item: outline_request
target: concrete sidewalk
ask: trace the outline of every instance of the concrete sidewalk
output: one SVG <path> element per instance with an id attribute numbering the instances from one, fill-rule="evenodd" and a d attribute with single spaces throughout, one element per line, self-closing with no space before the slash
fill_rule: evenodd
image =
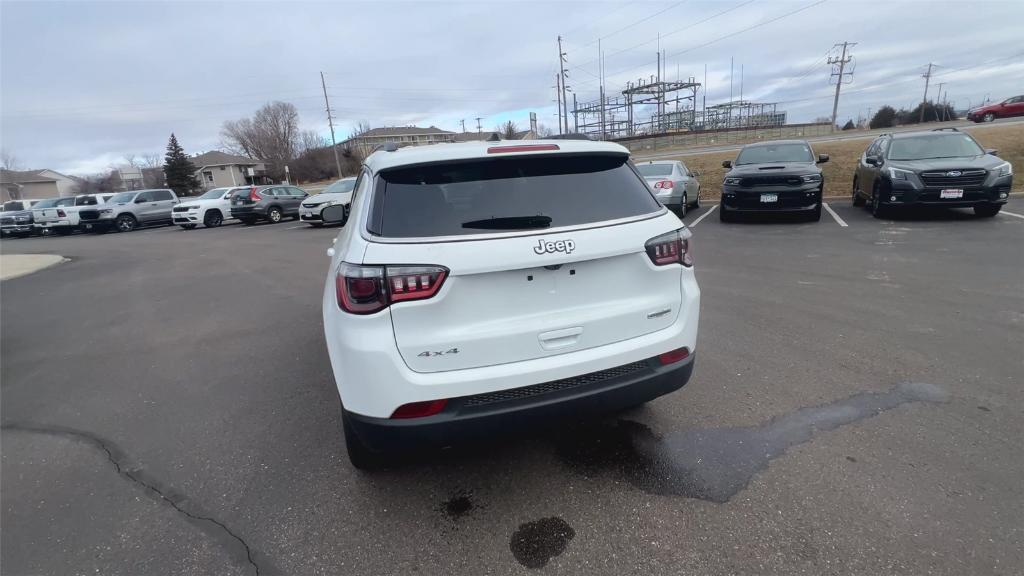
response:
<path id="1" fill-rule="evenodd" d="M 0 281 L 15 278 L 36 272 L 43 269 L 60 263 L 66 260 L 63 256 L 47 254 L 0 254 Z"/>

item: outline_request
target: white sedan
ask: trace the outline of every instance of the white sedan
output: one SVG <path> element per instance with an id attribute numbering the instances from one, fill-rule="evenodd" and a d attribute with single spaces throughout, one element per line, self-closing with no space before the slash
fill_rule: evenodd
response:
<path id="1" fill-rule="evenodd" d="M 235 191 L 250 187 L 226 187 L 211 189 L 201 196 L 191 200 L 184 200 L 172 209 L 172 215 L 173 223 L 178 225 L 187 230 L 194 229 L 200 224 L 208 228 L 217 227 L 223 224 L 226 220 L 231 219 L 231 211 L 230 198 Z"/>
<path id="2" fill-rule="evenodd" d="M 326 188 L 320 193 L 304 199 L 299 209 L 300 219 L 314 227 L 320 227 L 324 225 L 322 213 L 326 207 L 334 205 L 346 205 L 346 218 L 347 220 L 348 208 L 352 200 L 352 194 L 356 181 L 356 177 L 349 177 L 337 181 Z"/>

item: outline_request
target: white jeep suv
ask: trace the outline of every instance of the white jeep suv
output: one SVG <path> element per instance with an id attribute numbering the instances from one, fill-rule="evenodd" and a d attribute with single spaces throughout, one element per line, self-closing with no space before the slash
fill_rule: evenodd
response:
<path id="1" fill-rule="evenodd" d="M 251 188 L 249 185 L 244 187 L 235 187 L 213 188 L 195 199 L 185 200 L 172 208 L 172 221 L 186 230 L 194 229 L 200 224 L 207 228 L 218 227 L 231 218 L 231 197 L 236 191 Z"/>
<path id="2" fill-rule="evenodd" d="M 688 381 L 694 365 L 700 295 L 693 268 L 688 229 L 657 201 L 621 146 L 610 143 L 562 140 L 514 144 L 490 141 L 378 150 L 366 160 L 354 193 L 349 220 L 327 252 L 332 258 L 322 300 L 325 337 L 341 402 L 346 444 L 351 463 L 360 469 L 378 464 L 383 454 L 421 444 L 444 445 L 535 421 L 622 409 L 679 389 Z M 325 208 L 325 223 L 343 219 L 343 206 Z"/>

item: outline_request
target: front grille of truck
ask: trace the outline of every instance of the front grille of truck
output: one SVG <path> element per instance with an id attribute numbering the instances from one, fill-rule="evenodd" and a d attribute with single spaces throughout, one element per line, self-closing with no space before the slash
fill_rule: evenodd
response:
<path id="1" fill-rule="evenodd" d="M 14 225 L 15 221 L 14 218 L 10 217 L 5 217 L 1 219 L 0 220 L 0 225 L 6 226 L 13 225 Z"/>
<path id="2" fill-rule="evenodd" d="M 926 187 L 933 188 L 960 188 L 977 187 L 982 185 L 987 175 L 987 171 L 983 169 L 974 169 L 968 170 L 956 170 L 925 172 L 921 174 L 921 178 Z M 949 176 L 950 172 L 959 172 L 959 175 Z"/>
<path id="3" fill-rule="evenodd" d="M 539 384 L 471 396 L 466 398 L 464 406 L 471 407 L 523 399 L 545 394 L 597 383 L 616 378 L 627 376 L 648 369 L 650 365 L 645 361 L 639 361 L 605 370 Z"/>
<path id="4" fill-rule="evenodd" d="M 99 212 L 96 210 L 81 210 L 79 213 L 80 220 L 97 220 L 99 217 Z"/>
<path id="5" fill-rule="evenodd" d="M 174 212 L 186 212 L 191 208 L 187 207 L 175 206 L 172 210 Z"/>
<path id="6" fill-rule="evenodd" d="M 760 175 L 758 176 L 751 176 L 743 177 L 741 181 L 741 186 L 746 187 L 769 186 L 800 186 L 803 180 L 798 176 L 774 175 Z"/>

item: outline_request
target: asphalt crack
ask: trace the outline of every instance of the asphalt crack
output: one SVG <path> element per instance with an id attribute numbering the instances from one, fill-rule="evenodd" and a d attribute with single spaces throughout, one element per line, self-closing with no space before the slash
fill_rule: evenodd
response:
<path id="1" fill-rule="evenodd" d="M 124 463 L 128 461 L 127 454 L 110 441 L 89 432 L 60 426 L 43 426 L 31 424 L 13 423 L 0 425 L 0 430 L 48 435 L 67 438 L 90 445 L 104 452 L 118 475 L 141 487 L 147 493 L 189 519 L 190 523 L 199 527 L 210 536 L 227 544 L 236 543 L 244 549 L 244 559 L 252 568 L 257 576 L 261 576 L 261 566 L 255 562 L 252 550 L 248 543 L 225 524 L 213 517 L 189 511 L 168 495 L 168 490 L 160 487 L 154 479 L 145 477 L 141 470 L 129 470 Z M 240 561 L 242 555 L 236 554 Z"/>

